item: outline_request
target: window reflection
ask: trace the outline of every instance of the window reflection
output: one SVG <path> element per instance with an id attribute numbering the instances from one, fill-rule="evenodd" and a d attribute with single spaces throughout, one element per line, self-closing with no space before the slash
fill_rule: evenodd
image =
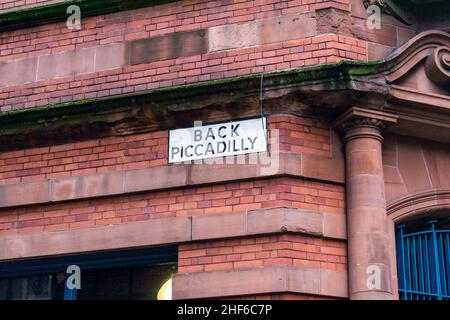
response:
<path id="1" fill-rule="evenodd" d="M 52 286 L 52 275 L 46 275 L 40 276 L 26 278 L 10 279 L 0 280 L 0 299 L 7 300 L 48 300 L 52 299 L 52 294 L 51 290 Z"/>
<path id="2" fill-rule="evenodd" d="M 158 292 L 161 287 L 176 271 L 176 264 L 172 263 L 132 268 L 116 268 L 96 270 L 82 270 L 81 275 L 81 289 L 77 293 L 77 299 L 82 300 L 156 300 Z M 0 279 L 0 300 L 64 300 L 65 273 L 56 273 L 58 274 L 45 275 L 22 278 L 4 279 Z"/>

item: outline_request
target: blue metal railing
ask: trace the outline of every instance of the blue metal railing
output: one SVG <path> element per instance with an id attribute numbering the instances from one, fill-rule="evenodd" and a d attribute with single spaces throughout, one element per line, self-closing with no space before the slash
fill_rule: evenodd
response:
<path id="1" fill-rule="evenodd" d="M 437 221 L 431 221 L 429 230 L 405 234 L 404 229 L 404 225 L 398 227 L 396 236 L 397 256 L 397 263 L 400 300 L 450 300 L 450 230 L 436 230 L 435 225 Z"/>

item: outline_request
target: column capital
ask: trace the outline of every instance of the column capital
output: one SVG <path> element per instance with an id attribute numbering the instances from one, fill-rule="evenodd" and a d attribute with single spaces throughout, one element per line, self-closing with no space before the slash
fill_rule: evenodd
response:
<path id="1" fill-rule="evenodd" d="M 377 119 L 369 117 L 354 117 L 346 120 L 339 125 L 338 129 L 345 132 L 356 127 L 366 126 L 373 127 L 380 129 L 380 131 L 384 129 L 386 126 L 385 122 L 382 120 Z"/>
<path id="2" fill-rule="evenodd" d="M 398 118 L 396 115 L 391 114 L 375 110 L 353 107 L 336 119 L 333 126 L 344 135 L 344 142 L 357 137 L 371 137 L 381 141 L 382 139 L 381 132 L 388 126 L 396 123 Z"/>

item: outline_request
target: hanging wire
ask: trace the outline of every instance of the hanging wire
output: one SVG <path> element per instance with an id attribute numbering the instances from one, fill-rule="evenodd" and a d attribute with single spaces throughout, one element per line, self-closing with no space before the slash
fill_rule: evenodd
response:
<path id="1" fill-rule="evenodd" d="M 264 107 L 263 103 L 264 99 L 264 73 L 262 73 L 260 79 L 260 88 L 259 101 L 260 113 L 263 131 L 264 131 L 265 139 L 269 155 L 270 155 L 270 152 L 268 144 L 268 135 L 267 124 L 264 120 Z"/>

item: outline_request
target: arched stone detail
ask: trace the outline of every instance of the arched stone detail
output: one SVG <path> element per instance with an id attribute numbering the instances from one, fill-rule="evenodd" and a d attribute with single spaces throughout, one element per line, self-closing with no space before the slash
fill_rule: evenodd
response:
<path id="1" fill-rule="evenodd" d="M 426 212 L 432 212 L 443 209 L 450 209 L 450 189 L 435 189 L 418 193 L 401 198 L 400 199 L 390 203 L 387 207 L 387 216 L 395 223 L 406 220 L 408 220 L 413 217 Z"/>
<path id="2" fill-rule="evenodd" d="M 388 67 L 386 77 L 388 83 L 394 83 L 404 76 L 421 61 L 430 57 L 430 60 L 427 75 L 433 82 L 436 77 L 443 78 L 448 82 L 449 53 L 450 35 L 444 32 L 432 30 L 430 31 L 423 32 L 413 38 L 397 50 L 391 55 L 386 58 Z M 442 85 L 440 80 L 438 85 Z"/>
<path id="3" fill-rule="evenodd" d="M 429 79 L 437 85 L 443 87 L 450 87 L 450 48 L 442 46 L 435 49 L 433 54 L 428 57 L 425 64 L 425 71 Z"/>
<path id="4" fill-rule="evenodd" d="M 389 235 L 389 253 L 391 264 L 391 281 L 393 290 L 394 298 L 398 299 L 398 282 L 397 275 L 396 252 L 395 225 L 400 222 L 418 217 L 427 212 L 434 212 L 447 209 L 450 210 L 450 189 L 433 189 L 403 197 L 387 204 L 387 227 Z"/>

